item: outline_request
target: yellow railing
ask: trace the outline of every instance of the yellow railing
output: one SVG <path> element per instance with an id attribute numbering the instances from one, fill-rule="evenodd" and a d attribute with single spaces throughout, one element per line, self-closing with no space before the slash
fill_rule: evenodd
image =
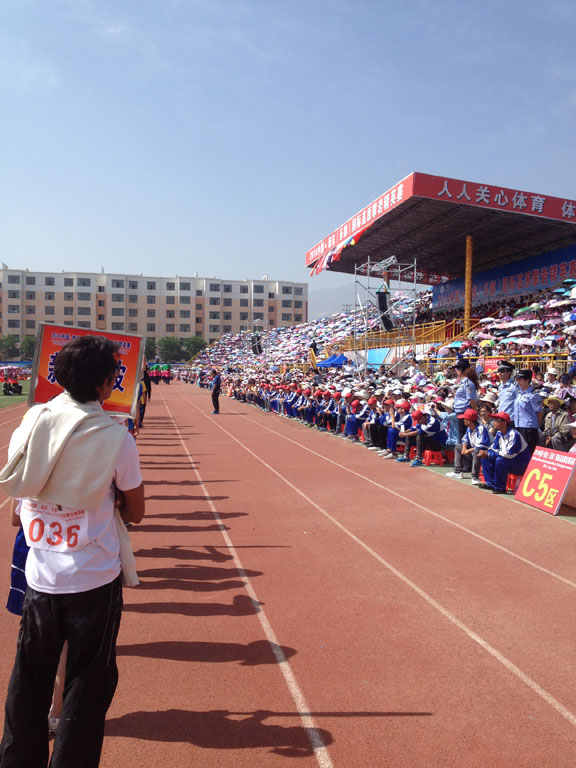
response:
<path id="1" fill-rule="evenodd" d="M 517 370 L 522 369 L 530 369 L 536 366 L 539 368 L 540 372 L 545 373 L 547 368 L 554 367 L 558 372 L 558 376 L 568 371 L 573 366 L 573 362 L 567 355 L 557 356 L 550 354 L 530 355 L 501 355 L 484 358 L 486 363 L 492 360 L 505 359 L 513 363 Z M 431 375 L 443 369 L 447 366 L 453 366 L 458 359 L 457 357 L 442 357 L 432 356 L 427 359 L 420 362 L 420 368 L 427 374 Z"/>
<path id="2" fill-rule="evenodd" d="M 443 342 L 446 337 L 446 324 L 443 320 L 414 326 L 408 326 L 395 329 L 389 332 L 383 332 L 379 331 L 366 334 L 357 334 L 356 339 L 356 348 L 366 348 L 370 349 L 384 347 L 405 346 L 415 340 L 415 344 L 430 344 Z M 349 336 L 334 345 L 338 352 L 344 352 L 354 349 L 354 336 Z"/>

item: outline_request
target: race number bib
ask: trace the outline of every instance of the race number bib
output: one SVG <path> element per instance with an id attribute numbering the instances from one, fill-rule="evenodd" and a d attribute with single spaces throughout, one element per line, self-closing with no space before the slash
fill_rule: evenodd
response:
<path id="1" fill-rule="evenodd" d="M 48 551 L 69 553 L 81 550 L 89 544 L 87 512 L 45 503 L 29 499 L 24 499 L 20 511 L 20 517 L 27 544 L 32 548 Z"/>

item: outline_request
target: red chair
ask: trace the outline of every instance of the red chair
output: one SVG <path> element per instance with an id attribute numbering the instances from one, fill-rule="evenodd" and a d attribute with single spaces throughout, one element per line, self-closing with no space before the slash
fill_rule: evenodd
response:
<path id="1" fill-rule="evenodd" d="M 412 447 L 411 447 L 409 456 L 410 460 L 412 460 L 416 459 L 417 455 L 417 448 L 418 447 L 414 446 Z"/>
<path id="2" fill-rule="evenodd" d="M 508 473 L 507 479 L 506 490 L 515 493 L 519 486 L 522 479 L 523 475 L 519 475 Z"/>
<path id="3" fill-rule="evenodd" d="M 429 466 L 433 465 L 438 466 L 444 466 L 444 459 L 441 451 L 425 450 L 423 454 L 423 463 L 425 466 Z"/>
<path id="4" fill-rule="evenodd" d="M 455 453 L 454 450 L 450 449 L 445 449 L 447 463 L 453 464 L 454 462 Z"/>

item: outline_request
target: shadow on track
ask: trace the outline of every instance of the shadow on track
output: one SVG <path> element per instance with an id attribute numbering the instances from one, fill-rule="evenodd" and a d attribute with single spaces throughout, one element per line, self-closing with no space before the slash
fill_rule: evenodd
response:
<path id="1" fill-rule="evenodd" d="M 231 617 L 254 615 L 259 612 L 259 605 L 255 604 L 250 597 L 243 595 L 236 595 L 231 604 L 209 603 L 179 603 L 171 602 L 132 604 L 124 604 L 123 610 L 127 612 L 150 614 L 171 614 L 192 617 L 221 616 L 233 616 Z"/>
<path id="2" fill-rule="evenodd" d="M 244 645 L 240 643 L 185 641 L 171 641 L 124 645 L 117 646 L 117 654 L 123 656 L 134 656 L 188 662 L 200 662 L 217 663 L 240 662 L 240 666 L 254 666 L 279 663 L 269 642 L 265 640 L 259 640 Z M 288 659 L 296 654 L 296 650 L 290 647 L 282 646 L 275 646 Z"/>

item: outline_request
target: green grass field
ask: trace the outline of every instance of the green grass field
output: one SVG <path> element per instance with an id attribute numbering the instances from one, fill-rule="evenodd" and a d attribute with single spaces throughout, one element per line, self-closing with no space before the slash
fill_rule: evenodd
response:
<path id="1" fill-rule="evenodd" d="M 21 382 L 23 389 L 23 394 L 16 396 L 5 396 L 2 392 L 0 385 L 0 408 L 3 408 L 16 405 L 27 401 L 30 384 L 30 381 L 23 381 Z"/>

